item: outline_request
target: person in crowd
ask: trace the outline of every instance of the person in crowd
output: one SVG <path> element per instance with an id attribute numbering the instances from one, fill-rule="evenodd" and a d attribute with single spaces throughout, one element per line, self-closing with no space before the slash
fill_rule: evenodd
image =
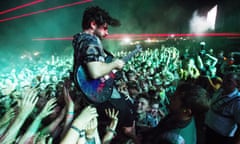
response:
<path id="1" fill-rule="evenodd" d="M 149 112 L 151 116 L 152 116 L 154 120 L 154 124 L 153 127 L 156 127 L 162 118 L 163 119 L 166 115 L 163 111 L 160 106 L 160 102 L 157 100 L 152 100 L 150 105 L 151 105 L 150 111 Z"/>
<path id="2" fill-rule="evenodd" d="M 225 72 L 226 72 L 226 70 L 228 63 L 228 59 L 226 55 L 223 50 L 222 50 L 218 52 L 216 58 L 217 56 L 218 62 L 216 66 L 217 70 L 216 74 L 221 77 L 223 77 Z"/>
<path id="3" fill-rule="evenodd" d="M 187 69 L 186 67 L 187 73 L 187 78 L 185 79 L 187 79 L 193 80 L 194 78 L 194 80 L 198 78 L 200 76 L 200 72 L 197 67 L 195 63 L 195 60 L 193 58 L 189 58 L 187 65 Z"/>
<path id="4" fill-rule="evenodd" d="M 126 73 L 127 80 L 130 81 L 136 81 L 138 76 L 138 74 L 133 70 L 128 70 Z M 132 63 L 132 65 L 133 65 L 133 64 Z"/>
<path id="5" fill-rule="evenodd" d="M 201 53 L 200 51 L 200 55 L 197 56 L 198 64 L 199 62 L 200 75 L 196 81 L 196 83 L 200 85 L 207 90 L 210 94 L 210 96 L 221 87 L 222 82 L 222 78 L 216 75 L 217 70 L 216 65 L 218 61 L 219 60 L 215 57 L 210 55 L 211 54 L 205 53 Z M 204 54 L 205 57 L 208 57 L 205 60 L 204 62 L 202 58 Z"/>
<path id="6" fill-rule="evenodd" d="M 240 119 L 240 101 L 239 82 L 239 78 L 238 74 L 233 72 L 229 72 L 224 75 L 223 80 L 222 87 L 213 96 L 210 110 L 208 111 L 206 115 L 205 122 L 207 127 L 206 132 L 206 144 L 218 143 L 219 144 L 236 144 L 240 142 L 239 132 L 238 134 L 237 130 L 239 129 Z"/>
<path id="7" fill-rule="evenodd" d="M 146 80 L 144 76 L 144 74 L 140 76 L 138 80 L 139 82 L 139 86 L 142 91 L 143 92 L 148 93 L 150 88 L 149 84 Z"/>
<path id="8" fill-rule="evenodd" d="M 151 127 L 155 127 L 156 125 L 156 124 L 153 117 L 152 116 L 149 112 L 151 107 L 151 97 L 146 93 L 142 93 L 137 96 L 137 107 L 136 114 L 137 112 L 136 128 L 136 132 L 138 133 L 142 131 L 143 130 L 147 129 Z"/>
<path id="9" fill-rule="evenodd" d="M 129 95 L 129 96 L 135 100 L 137 99 L 137 95 L 142 92 L 141 91 L 141 90 L 137 82 L 138 81 L 133 80 L 135 81 L 132 80 L 127 82 L 127 87 Z"/>
<path id="10" fill-rule="evenodd" d="M 166 144 L 164 143 L 171 144 L 197 144 L 197 128 L 196 126 L 197 116 L 207 111 L 209 107 L 210 103 L 207 95 L 207 91 L 200 86 L 189 83 L 181 83 L 177 88 L 174 94 L 171 98 L 169 109 L 169 114 L 165 118 L 161 120 L 157 127 L 151 129 L 147 131 L 142 133 L 141 140 L 142 144 L 157 144 L 161 143 Z"/>
<path id="11" fill-rule="evenodd" d="M 97 6 L 89 7 L 84 11 L 82 22 L 82 27 L 83 31 L 74 35 L 72 43 L 73 45 L 74 51 L 73 74 L 76 75 L 78 70 L 79 66 L 82 66 L 87 74 L 88 77 L 92 79 L 103 79 L 103 77 L 109 74 L 114 70 L 121 70 L 125 64 L 124 60 L 117 59 L 109 62 L 109 58 L 113 56 L 103 48 L 101 40 L 108 35 L 108 26 L 119 26 L 120 24 L 119 20 L 111 17 L 108 12 L 101 8 Z M 104 109 L 111 108 L 115 108 L 113 109 L 119 110 L 119 124 L 122 129 L 129 127 L 130 128 L 133 124 L 133 120 L 134 120 L 132 104 L 130 101 L 126 100 L 124 95 L 118 92 L 114 85 L 112 94 L 108 100 L 96 106 L 99 114 L 99 121 L 103 123 L 106 119 L 104 116 Z"/>

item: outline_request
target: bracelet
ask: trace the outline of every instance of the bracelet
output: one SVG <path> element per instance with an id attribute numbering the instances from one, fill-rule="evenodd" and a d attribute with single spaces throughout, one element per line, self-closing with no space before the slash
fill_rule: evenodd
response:
<path id="1" fill-rule="evenodd" d="M 71 113 L 71 111 L 67 113 L 70 115 L 74 115 L 74 114 L 73 110 Z"/>
<path id="2" fill-rule="evenodd" d="M 111 132 L 112 132 L 114 136 L 117 135 L 117 132 L 111 128 L 107 126 L 106 131 Z"/>
<path id="3" fill-rule="evenodd" d="M 72 130 L 73 128 L 77 133 L 78 131 L 79 137 L 85 137 L 86 133 L 86 131 L 85 130 L 81 130 L 74 126 L 71 126 Z"/>

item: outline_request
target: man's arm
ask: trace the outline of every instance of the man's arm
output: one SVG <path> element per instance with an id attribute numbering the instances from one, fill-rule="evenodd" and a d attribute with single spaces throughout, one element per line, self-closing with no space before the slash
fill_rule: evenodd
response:
<path id="1" fill-rule="evenodd" d="M 110 63 L 106 63 L 98 61 L 91 62 L 87 63 L 87 67 L 91 78 L 96 79 L 100 78 L 101 77 L 110 73 L 113 69 L 120 70 L 122 69 L 125 63 L 125 62 L 119 59 L 116 59 L 116 60 Z"/>
<path id="2" fill-rule="evenodd" d="M 206 56 L 207 56 L 212 60 L 213 60 L 212 66 L 215 67 L 218 61 L 219 60 L 215 57 L 209 54 L 206 54 Z"/>

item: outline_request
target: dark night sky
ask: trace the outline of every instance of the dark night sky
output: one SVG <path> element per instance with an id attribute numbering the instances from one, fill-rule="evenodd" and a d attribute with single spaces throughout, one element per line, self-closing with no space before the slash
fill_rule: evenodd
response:
<path id="1" fill-rule="evenodd" d="M 21 55 L 21 53 L 29 51 L 35 51 L 35 50 L 44 52 L 55 53 L 58 51 L 62 51 L 71 45 L 71 41 L 32 41 L 32 39 L 37 38 L 66 37 L 70 37 L 74 34 L 81 31 L 81 17 L 84 9 L 89 6 L 97 5 L 109 11 L 112 16 L 121 20 L 122 25 L 117 28 L 110 28 L 109 32 L 113 34 L 120 33 L 189 33 L 189 21 L 194 11 L 198 9 L 203 12 L 215 4 L 219 4 L 221 15 L 225 17 L 220 19 L 218 26 L 220 27 L 219 31 L 223 32 L 228 23 L 232 24 L 232 21 L 236 21 L 236 26 L 232 26 L 225 32 L 239 32 L 240 19 L 239 4 L 238 0 L 228 0 L 228 2 L 221 0 L 95 0 L 82 4 L 53 10 L 43 13 L 36 14 L 17 19 L 2 22 L 1 20 L 8 18 L 55 7 L 81 1 L 79 0 L 45 0 L 34 5 L 3 14 L 1 12 L 8 9 L 35 1 L 33 0 L 13 0 L 9 1 L 5 0 L 0 0 L 0 43 L 1 57 L 6 56 Z M 226 18 L 232 14 L 233 18 L 228 18 L 228 22 L 224 22 Z M 110 49 L 115 50 L 112 46 Z M 119 43 L 115 41 L 114 43 Z"/>

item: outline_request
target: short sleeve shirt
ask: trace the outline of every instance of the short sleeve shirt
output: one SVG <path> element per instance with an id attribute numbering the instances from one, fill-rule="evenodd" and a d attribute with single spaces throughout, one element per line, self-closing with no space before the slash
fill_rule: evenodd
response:
<path id="1" fill-rule="evenodd" d="M 83 65 L 83 67 L 86 63 L 96 61 L 100 61 L 104 62 L 107 55 L 106 54 L 103 49 L 103 48 L 102 44 L 100 40 L 97 36 L 88 34 L 86 33 L 78 33 L 73 36 L 73 40 L 72 43 L 74 50 L 74 71 L 79 65 Z"/>

